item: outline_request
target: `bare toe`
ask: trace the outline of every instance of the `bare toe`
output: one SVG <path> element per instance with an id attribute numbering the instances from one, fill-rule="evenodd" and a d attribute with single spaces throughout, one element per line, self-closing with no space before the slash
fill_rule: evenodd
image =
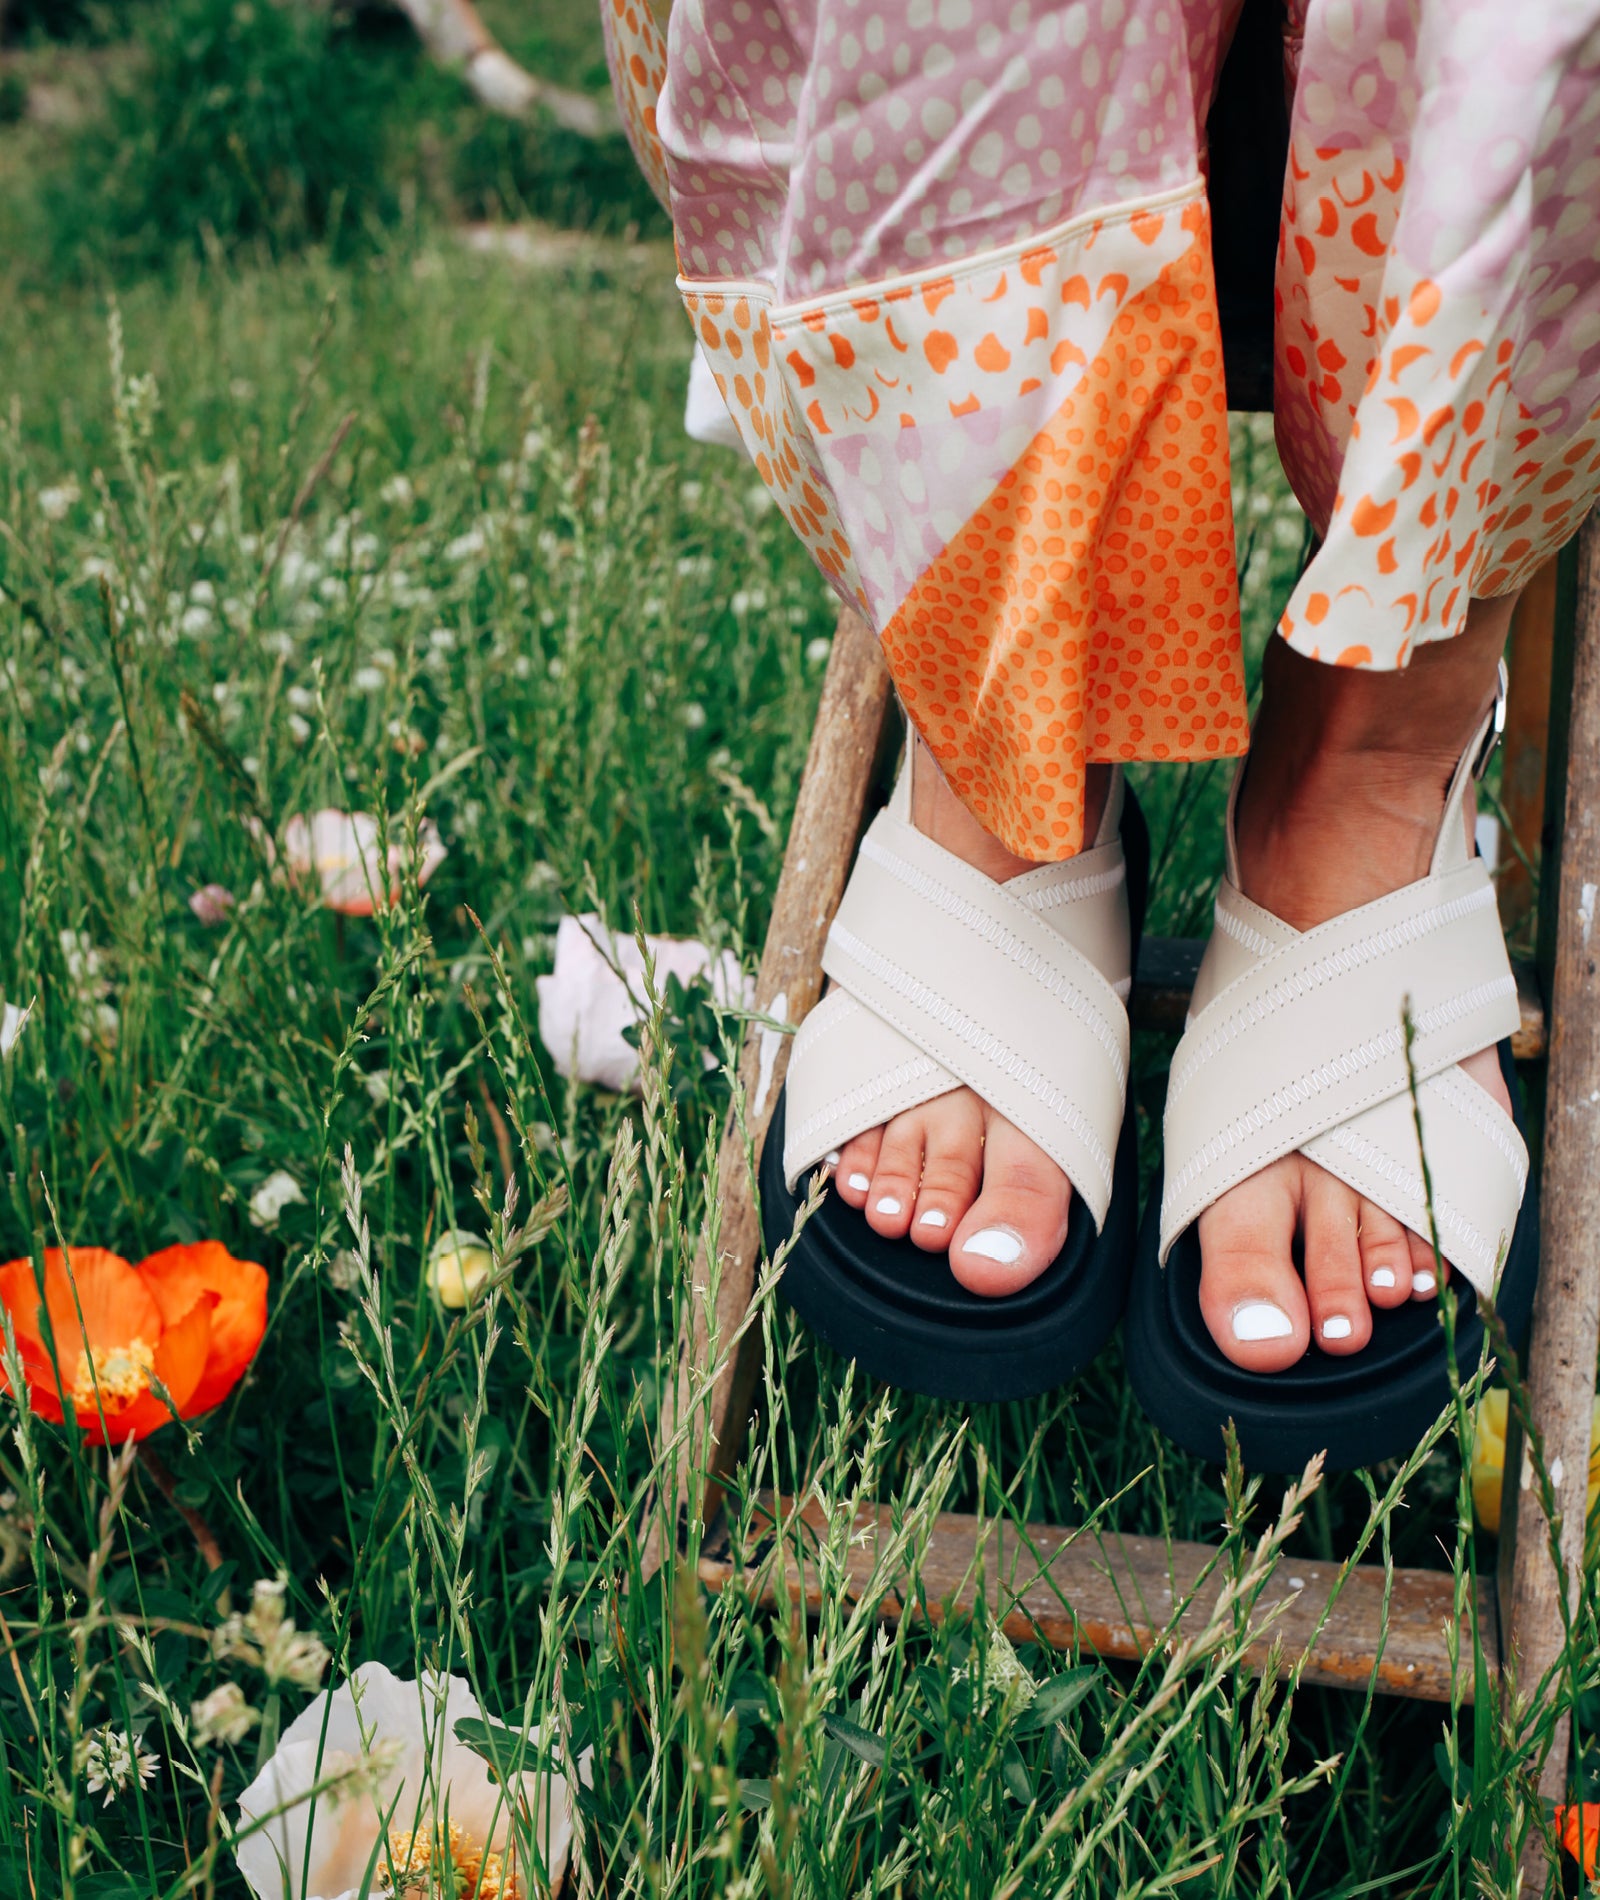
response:
<path id="1" fill-rule="evenodd" d="M 1049 1266 L 1058 1255 L 1066 1238 L 1072 1189 L 1063 1171 L 1019 1130 L 992 1111 L 985 1111 L 982 1190 L 951 1237 L 950 1268 L 959 1282 L 975 1293 L 998 1298 L 1021 1290 Z"/>
<path id="2" fill-rule="evenodd" d="M 866 1219 L 875 1232 L 889 1239 L 903 1238 L 909 1227 L 921 1173 L 924 1147 L 924 1117 L 919 1109 L 895 1117 L 883 1128 L 883 1137 L 865 1206 Z"/>
<path id="3" fill-rule="evenodd" d="M 834 1170 L 834 1185 L 843 1200 L 858 1211 L 865 1208 L 883 1137 L 883 1127 L 876 1127 L 854 1138 L 841 1149 Z"/>
<path id="4" fill-rule="evenodd" d="M 1435 1297 L 1439 1282 L 1434 1251 L 1430 1240 L 1408 1230 L 1407 1234 L 1411 1261 L 1411 1299 L 1416 1300 L 1430 1300 Z M 1446 1263 L 1444 1273 L 1447 1278 L 1449 1270 Z"/>
<path id="5" fill-rule="evenodd" d="M 1200 1216 L 1199 1229 L 1203 1263 L 1199 1303 L 1209 1331 L 1223 1355 L 1246 1370 L 1266 1372 L 1284 1370 L 1304 1355 L 1310 1341 L 1310 1321 L 1304 1289 L 1293 1264 L 1292 1251 L 1299 1197 L 1299 1157 L 1291 1157 L 1267 1168 L 1222 1196 Z"/>
<path id="6" fill-rule="evenodd" d="M 1365 1293 L 1358 1229 L 1360 1218 L 1360 1198 L 1352 1188 L 1317 1166 L 1307 1165 L 1303 1185 L 1304 1278 L 1314 1340 L 1325 1351 L 1336 1356 L 1358 1352 L 1371 1338 L 1371 1316 Z"/>
<path id="7" fill-rule="evenodd" d="M 953 1234 L 978 1195 L 984 1150 L 984 1117 L 981 1103 L 970 1090 L 960 1090 L 931 1103 L 925 1142 L 922 1176 L 909 1236 L 918 1247 L 931 1252 L 947 1252 Z"/>
<path id="8" fill-rule="evenodd" d="M 1412 1274 L 1410 1240 L 1406 1229 L 1393 1216 L 1364 1198 L 1359 1204 L 1358 1237 L 1362 1274 L 1368 1300 L 1374 1306 L 1388 1310 L 1403 1304 L 1410 1298 Z"/>

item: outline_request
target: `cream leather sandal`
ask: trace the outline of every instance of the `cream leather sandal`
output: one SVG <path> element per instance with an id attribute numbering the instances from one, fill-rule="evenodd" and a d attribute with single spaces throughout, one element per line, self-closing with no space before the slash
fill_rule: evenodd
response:
<path id="1" fill-rule="evenodd" d="M 1076 1377 L 1107 1340 L 1123 1309 L 1137 1220 L 1137 1160 L 1132 1118 L 1123 1119 L 1130 1040 L 1125 1007 L 1148 873 L 1149 837 L 1118 770 L 1095 844 L 1076 858 L 997 884 L 913 828 L 908 769 L 866 835 L 827 941 L 823 967 L 834 985 L 801 1026 L 761 1164 L 764 1230 L 769 1250 L 788 1239 L 808 1176 L 851 1137 L 964 1084 L 1013 1122 L 1064 1169 L 1074 1186 L 1068 1236 L 1058 1260 L 1019 1294 L 988 1300 L 958 1284 L 945 1256 L 876 1235 L 863 1216 L 830 1191 L 786 1263 L 779 1289 L 814 1332 L 880 1380 L 931 1395 L 974 1402 L 1027 1397 Z"/>
<path id="2" fill-rule="evenodd" d="M 1457 1359 L 1464 1377 L 1475 1368 L 1485 1335 L 1477 1301 L 1490 1296 L 1520 1349 L 1537 1273 L 1537 1213 L 1528 1190 L 1528 1153 L 1519 1127 L 1457 1064 L 1495 1043 L 1514 1103 L 1519 1095 L 1508 1040 L 1520 1017 L 1490 875 L 1468 846 L 1463 800 L 1490 758 L 1504 717 L 1502 696 L 1456 769 L 1428 877 L 1301 934 L 1241 894 L 1232 816 L 1242 769 L 1229 802 L 1226 869 L 1185 1032 L 1171 1066 L 1165 1117 L 1164 1180 L 1146 1215 L 1126 1330 L 1130 1381 L 1151 1419 L 1189 1450 L 1220 1460 L 1225 1420 L 1233 1418 L 1248 1466 L 1297 1471 L 1314 1451 L 1326 1450 L 1330 1468 L 1350 1468 L 1409 1452 L 1450 1399 L 1444 1337 L 1436 1301 L 1373 1311 L 1373 1338 L 1359 1354 L 1335 1358 L 1312 1346 L 1297 1367 L 1273 1375 L 1245 1372 L 1222 1356 L 1200 1317 L 1198 1216 L 1211 1202 L 1273 1161 L 1298 1150 L 1424 1237 L 1430 1224 L 1406 1061 L 1403 1011 L 1409 998 L 1421 1118 L 1441 1250 L 1455 1270 Z"/>

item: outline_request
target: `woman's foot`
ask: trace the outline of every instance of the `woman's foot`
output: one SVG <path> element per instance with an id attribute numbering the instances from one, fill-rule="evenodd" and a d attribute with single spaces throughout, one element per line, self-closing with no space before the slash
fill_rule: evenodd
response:
<path id="1" fill-rule="evenodd" d="M 906 1238 L 929 1253 L 948 1252 L 952 1273 L 961 1284 L 979 1295 L 1002 1296 L 1019 1291 L 1054 1261 L 1066 1239 L 1073 1188 L 1064 1172 L 1037 1145 L 967 1088 L 958 1088 L 857 1137 L 842 1148 L 834 1168 L 834 1188 L 884 1238 Z M 1037 868 L 1030 861 L 1013 856 L 988 835 L 952 792 L 928 753 L 920 750 L 913 779 L 912 820 L 920 832 L 998 882 Z M 1086 837 L 1097 832 L 1110 781 L 1109 768 L 1090 767 L 1086 791 Z"/>
<path id="2" fill-rule="evenodd" d="M 1461 637 L 1420 650 L 1405 674 L 1355 672 L 1304 659 L 1276 640 L 1268 651 L 1261 710 L 1236 814 L 1240 882 L 1245 895 L 1299 930 L 1310 928 L 1427 876 L 1451 777 L 1488 700 L 1514 601 L 1476 602 Z M 1250 1371 L 1279 1371 L 1297 1362 L 1311 1343 L 1334 1356 L 1359 1352 L 1371 1339 L 1372 1311 L 1436 1296 L 1432 1244 L 1297 1153 L 1275 1162 L 1218 1199 L 1200 1217 L 1202 1315 L 1225 1357 Z M 1509 1113 L 1509 1097 L 1492 1047 L 1460 1064 Z"/>

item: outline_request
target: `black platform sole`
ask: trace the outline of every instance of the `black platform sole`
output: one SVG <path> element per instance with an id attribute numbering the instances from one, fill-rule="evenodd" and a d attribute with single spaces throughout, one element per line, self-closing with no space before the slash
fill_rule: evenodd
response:
<path id="1" fill-rule="evenodd" d="M 907 1240 L 886 1240 L 872 1230 L 863 1216 L 830 1190 L 802 1233 L 779 1281 L 779 1293 L 821 1339 L 885 1383 L 938 1398 L 977 1403 L 1030 1398 L 1075 1379 L 1103 1349 L 1124 1310 L 1138 1226 L 1138 1172 L 1135 1115 L 1125 1114 L 1114 1163 L 1112 1194 L 1104 1227 L 1097 1236 L 1087 1205 L 1075 1195 L 1063 1252 L 1041 1276 L 1017 1294 L 997 1299 L 975 1295 L 957 1283 L 944 1253 L 925 1253 Z M 782 1163 L 786 1096 L 781 1094 L 763 1149 L 759 1172 L 764 1238 L 769 1254 L 789 1238 L 799 1202 L 784 1186 Z M 1148 887 L 1149 839 L 1143 815 L 1129 788 L 1122 823 L 1133 941 L 1137 949 Z"/>
<path id="2" fill-rule="evenodd" d="M 1263 1472 L 1298 1473 L 1315 1452 L 1324 1451 L 1329 1470 L 1351 1470 L 1411 1453 L 1451 1398 L 1445 1332 L 1434 1300 L 1374 1312 L 1372 1341 L 1357 1354 L 1338 1358 L 1311 1347 L 1296 1365 L 1282 1372 L 1255 1375 L 1230 1363 L 1215 1345 L 1199 1311 L 1200 1257 L 1197 1224 L 1176 1241 L 1165 1270 L 1158 1263 L 1161 1180 L 1157 1177 L 1140 1234 L 1124 1333 L 1129 1380 L 1142 1408 L 1161 1431 L 1186 1449 L 1216 1463 L 1224 1460 L 1224 1425 L 1233 1420 L 1245 1467 Z M 1519 1356 L 1525 1347 L 1538 1271 L 1538 1197 L 1530 1177 L 1501 1278 L 1495 1307 Z M 1456 1361 L 1462 1380 L 1476 1372 L 1486 1333 L 1474 1292 L 1457 1275 Z M 1507 1040 L 1497 1050 L 1518 1126 L 1522 1128 L 1521 1093 Z"/>

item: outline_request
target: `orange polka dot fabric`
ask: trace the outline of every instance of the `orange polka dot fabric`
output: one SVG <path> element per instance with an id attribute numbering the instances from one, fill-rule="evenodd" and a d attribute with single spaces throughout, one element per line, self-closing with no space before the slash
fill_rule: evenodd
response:
<path id="1" fill-rule="evenodd" d="M 1289 50 L 1296 83 L 1277 272 L 1276 427 L 1284 466 L 1323 543 L 1289 602 L 1280 630 L 1300 652 L 1334 663 L 1386 669 L 1403 667 L 1419 645 L 1458 634 L 1472 599 L 1513 593 L 1567 540 L 1600 497 L 1600 176 L 1594 129 L 1600 86 L 1600 7 L 1574 8 L 1564 26 L 1545 8 L 1502 9 L 1467 0 L 1394 8 L 1369 0 L 1291 0 Z"/>
<path id="2" fill-rule="evenodd" d="M 1081 382 L 912 589 L 883 631 L 885 652 L 910 715 L 961 797 L 989 831 L 1018 853 L 1041 860 L 1069 856 L 1082 841 L 1084 769 L 1091 762 L 1210 759 L 1242 754 L 1248 741 L 1227 453 L 1227 419 L 1208 245 L 1197 241 L 1120 309 Z"/>

